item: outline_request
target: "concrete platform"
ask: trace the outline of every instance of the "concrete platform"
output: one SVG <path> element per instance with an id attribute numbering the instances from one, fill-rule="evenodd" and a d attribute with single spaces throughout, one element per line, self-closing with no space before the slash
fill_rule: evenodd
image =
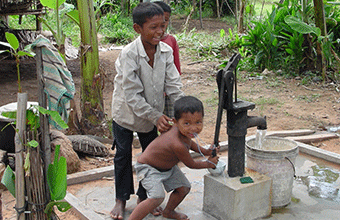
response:
<path id="1" fill-rule="evenodd" d="M 299 220 L 303 219 L 328 220 L 338 219 L 340 215 L 340 195 L 338 192 L 340 187 L 339 166 L 321 159 L 302 154 L 296 158 L 296 173 L 297 177 L 294 181 L 293 190 L 292 202 L 283 209 L 272 210 L 272 214 L 264 219 L 282 220 L 293 219 Z M 72 193 L 71 197 L 76 198 L 76 204 L 82 206 L 81 212 L 85 209 L 88 216 L 92 213 L 91 217 L 83 216 L 83 219 L 89 219 L 93 220 L 98 219 L 111 219 L 109 213 L 113 206 L 115 196 L 113 179 L 108 179 L 92 181 L 78 185 L 72 185 L 68 187 L 68 191 Z M 190 193 L 178 207 L 177 211 L 185 213 L 193 220 L 218 220 L 216 218 L 203 211 L 204 175 L 208 174 L 208 170 L 193 170 L 186 167 L 181 168 L 191 182 L 192 188 Z M 328 168 L 331 173 L 338 176 L 332 184 L 320 181 L 312 181 L 312 178 L 308 180 L 309 177 L 313 177 L 312 171 L 316 166 Z M 127 203 L 126 211 L 124 219 L 128 219 L 128 217 L 136 205 L 136 201 L 137 197 L 133 195 Z M 325 184 L 326 187 L 320 187 L 320 196 L 314 196 L 313 193 L 316 184 Z M 156 217 L 149 215 L 144 219 L 149 220 L 157 219 L 160 220 L 166 219 L 160 216 Z M 222 152 L 221 159 L 227 162 L 227 152 Z M 160 205 L 164 208 L 166 200 Z M 78 189 L 74 191 L 73 187 Z"/>

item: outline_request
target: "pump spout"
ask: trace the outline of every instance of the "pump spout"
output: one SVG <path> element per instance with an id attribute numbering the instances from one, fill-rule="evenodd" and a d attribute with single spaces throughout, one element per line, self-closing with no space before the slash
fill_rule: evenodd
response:
<path id="1" fill-rule="evenodd" d="M 264 117 L 254 116 L 247 116 L 247 123 L 248 121 L 247 128 L 248 128 L 252 127 L 257 126 L 258 129 L 261 130 L 266 130 L 267 128 L 267 124 L 265 115 Z"/>

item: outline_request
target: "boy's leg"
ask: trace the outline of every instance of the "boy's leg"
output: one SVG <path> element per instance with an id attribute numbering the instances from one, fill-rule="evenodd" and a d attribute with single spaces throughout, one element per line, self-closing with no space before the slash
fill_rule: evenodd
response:
<path id="1" fill-rule="evenodd" d="M 175 209 L 183 200 L 190 190 L 190 188 L 188 187 L 183 186 L 174 190 L 170 195 L 170 197 L 166 206 L 162 213 L 162 216 L 166 218 L 177 219 L 189 219 L 187 218 L 189 217 L 182 213 L 176 212 Z"/>
<path id="2" fill-rule="evenodd" d="M 155 199 L 149 198 L 140 202 L 130 215 L 129 220 L 141 220 L 156 208 L 163 202 L 164 198 L 157 198 Z"/>
<path id="3" fill-rule="evenodd" d="M 164 187 L 166 190 L 168 192 L 174 189 L 172 193 L 171 193 L 167 204 L 162 213 L 163 216 L 167 218 L 180 219 L 188 219 L 188 218 L 185 214 L 181 213 L 175 211 L 175 208 L 182 202 L 185 197 L 189 192 L 191 187 L 191 185 L 189 181 L 184 174 L 177 165 L 173 167 L 172 171 L 172 175 L 167 180 L 163 181 Z"/>
<path id="4" fill-rule="evenodd" d="M 114 143 L 116 150 L 114 161 L 115 169 L 115 179 L 116 199 L 116 203 L 113 209 L 110 214 L 112 218 L 117 219 L 123 219 L 124 209 L 125 211 L 126 200 L 130 200 L 130 194 L 134 194 L 134 188 L 132 168 L 132 148 L 133 132 L 120 126 L 113 121 L 112 125 L 113 131 Z"/>

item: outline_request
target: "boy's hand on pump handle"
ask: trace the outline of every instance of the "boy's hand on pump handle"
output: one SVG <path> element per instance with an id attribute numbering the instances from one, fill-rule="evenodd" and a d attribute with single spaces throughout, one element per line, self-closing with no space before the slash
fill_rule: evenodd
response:
<path id="1" fill-rule="evenodd" d="M 216 154 L 218 154 L 220 149 L 220 148 L 219 144 L 218 146 L 216 146 L 213 144 L 209 147 L 210 153 L 210 155 L 208 159 L 208 160 L 213 163 L 208 163 L 211 165 L 210 168 L 216 168 L 216 164 L 218 163 L 219 159 L 219 157 L 217 156 L 213 156 L 212 154 L 213 150 L 216 150 Z"/>

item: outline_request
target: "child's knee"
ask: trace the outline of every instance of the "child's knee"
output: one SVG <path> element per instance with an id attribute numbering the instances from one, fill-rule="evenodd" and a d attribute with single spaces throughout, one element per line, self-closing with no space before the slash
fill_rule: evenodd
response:
<path id="1" fill-rule="evenodd" d="M 181 194 L 185 196 L 186 195 L 189 193 L 191 188 L 190 187 L 182 186 L 184 187 L 177 188 L 176 191 Z"/>

